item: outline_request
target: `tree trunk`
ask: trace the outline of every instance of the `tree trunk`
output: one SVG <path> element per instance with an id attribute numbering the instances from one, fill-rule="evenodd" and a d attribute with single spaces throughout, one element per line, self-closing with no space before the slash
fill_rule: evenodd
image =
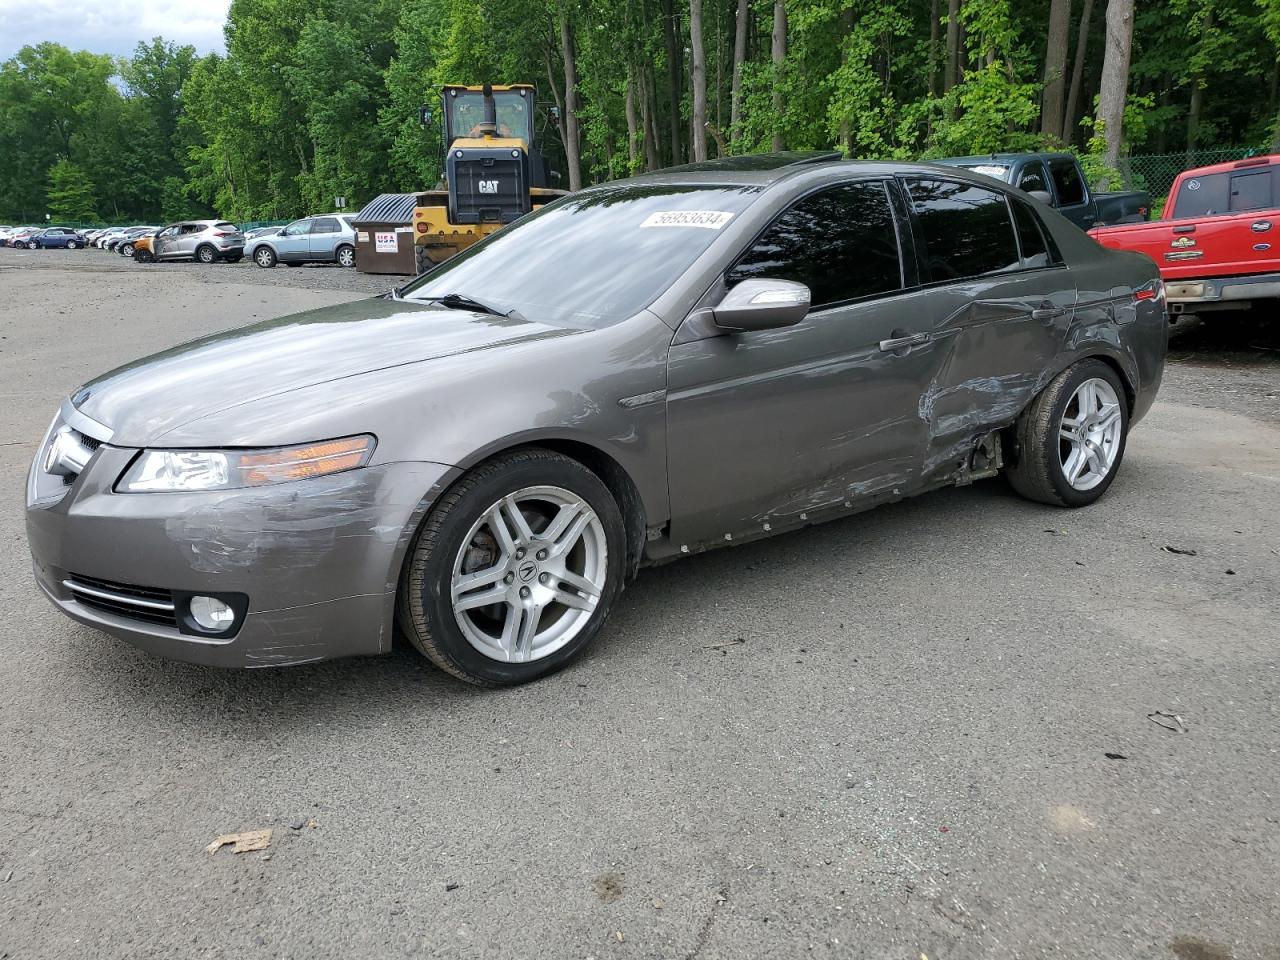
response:
<path id="1" fill-rule="evenodd" d="M 1071 14 L 1071 0 L 1052 0 L 1049 17 L 1043 79 L 1041 131 L 1045 136 L 1060 142 L 1065 138 L 1062 123 L 1064 96 L 1066 59 L 1068 45 Z"/>
<path id="2" fill-rule="evenodd" d="M 774 0 L 773 27 L 772 35 L 771 56 L 774 70 L 772 99 L 774 132 L 772 139 L 772 149 L 776 152 L 784 150 L 784 139 L 780 124 L 784 107 L 781 77 L 787 50 L 787 18 L 784 0 Z"/>
<path id="3" fill-rule="evenodd" d="M 930 31 L 928 54 L 928 67 L 927 88 L 930 99 L 937 96 L 937 74 L 939 58 L 939 52 L 938 47 L 941 33 L 940 12 L 940 0 L 931 0 L 929 25 Z"/>
<path id="4" fill-rule="evenodd" d="M 1194 166 L 1192 159 L 1194 152 L 1198 145 L 1199 126 L 1202 108 L 1205 78 L 1201 72 L 1197 71 L 1191 78 L 1192 87 L 1188 112 L 1187 137 L 1187 154 L 1189 166 Z M 1206 12 L 1201 33 L 1202 38 L 1213 30 L 1213 11 L 1211 7 Z"/>
<path id="5" fill-rule="evenodd" d="M 695 162 L 707 160 L 706 138 L 707 104 L 705 49 L 703 45 L 702 0 L 689 0 L 692 89 L 692 120 L 691 124 L 692 146 L 692 158 Z"/>
<path id="6" fill-rule="evenodd" d="M 1108 167 L 1117 168 L 1123 144 L 1123 122 L 1128 86 L 1134 16 L 1134 0 L 1108 0 L 1106 15 L 1106 34 L 1104 56 L 1098 100 L 1097 122 L 1102 128 L 1105 139 L 1105 162 Z M 1110 185 L 1105 182 L 1099 185 L 1104 189 Z"/>
<path id="7" fill-rule="evenodd" d="M 639 128 L 636 99 L 636 85 L 633 66 L 628 62 L 625 96 L 625 112 L 627 128 L 628 171 L 635 171 L 638 156 L 639 136 L 638 132 Z"/>
<path id="8" fill-rule="evenodd" d="M 565 84 L 563 102 L 564 125 L 563 123 L 567 171 L 570 191 L 580 190 L 582 186 L 578 119 L 576 109 L 576 85 L 577 81 L 573 31 L 568 12 L 564 11 L 560 17 L 560 42 Z"/>
<path id="9" fill-rule="evenodd" d="M 646 162 L 649 170 L 658 170 L 662 165 L 662 145 L 659 133 L 659 115 L 657 106 L 656 83 L 651 63 L 646 63 L 642 77 L 644 98 L 647 114 L 645 143 L 646 147 Z"/>
<path id="10" fill-rule="evenodd" d="M 741 86 L 743 66 L 746 58 L 747 37 L 750 7 L 749 0 L 738 0 L 737 5 L 733 59 L 733 69 L 731 85 L 730 140 L 737 140 L 741 135 L 741 101 L 742 95 Z"/>
<path id="11" fill-rule="evenodd" d="M 678 38 L 673 0 L 662 0 L 662 5 L 669 79 L 670 142 L 670 156 L 672 165 L 681 163 L 681 125 L 680 112 L 682 61 L 681 47 Z"/>
<path id="12" fill-rule="evenodd" d="M 1071 81 L 1062 123 L 1062 140 L 1068 144 L 1074 139 L 1079 117 L 1077 111 L 1082 83 L 1091 16 L 1094 0 L 1084 0 L 1077 36 L 1077 41 Z"/>
<path id="13" fill-rule="evenodd" d="M 839 34 L 841 41 L 841 66 L 846 66 L 848 62 L 848 38 L 852 31 L 855 23 L 855 12 L 852 7 L 848 7 L 841 11 L 839 19 Z M 852 157 L 852 120 L 846 108 L 841 119 L 837 136 L 837 145 L 846 157 Z"/>
<path id="14" fill-rule="evenodd" d="M 948 17 L 946 35 L 946 63 L 943 88 L 944 92 L 951 90 L 960 80 L 961 43 L 960 18 L 961 0 L 948 0 Z"/>

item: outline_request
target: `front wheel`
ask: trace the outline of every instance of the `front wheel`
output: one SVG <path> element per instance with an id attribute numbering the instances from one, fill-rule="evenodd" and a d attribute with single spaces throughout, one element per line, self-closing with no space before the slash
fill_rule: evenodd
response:
<path id="1" fill-rule="evenodd" d="M 336 260 L 339 265 L 343 267 L 352 267 L 355 262 L 355 252 L 353 247 L 344 244 L 338 247 L 336 253 Z"/>
<path id="2" fill-rule="evenodd" d="M 77 241 L 72 240 L 67 242 L 67 249 L 73 250 L 78 249 L 79 245 Z"/>
<path id="3" fill-rule="evenodd" d="M 123 256 L 128 257 L 132 257 L 135 247 L 131 242 L 123 245 L 118 248 L 118 252 Z"/>
<path id="4" fill-rule="evenodd" d="M 398 600 L 399 623 L 413 645 L 438 666 L 459 678 L 480 685 L 511 685 L 528 682 L 561 668 L 581 652 L 599 630 L 623 585 L 626 550 L 624 526 L 618 506 L 601 478 L 580 463 L 547 450 L 527 449 L 496 458 L 465 476 L 441 500 L 423 522 L 402 572 Z"/>
<path id="5" fill-rule="evenodd" d="M 208 245 L 202 245 L 196 251 L 196 258 L 200 263 L 207 264 L 211 264 L 216 261 L 217 256 L 216 252 L 212 246 Z"/>
<path id="6" fill-rule="evenodd" d="M 1016 461 L 1007 474 L 1016 492 L 1038 502 L 1071 507 L 1087 506 L 1099 499 L 1112 483 L 1123 459 L 1128 427 L 1127 400 L 1119 377 L 1112 367 L 1099 359 L 1089 359 L 1076 363 L 1057 376 L 1023 413 L 1016 425 Z"/>
<path id="7" fill-rule="evenodd" d="M 254 262 L 260 267 L 265 268 L 269 268 L 274 267 L 277 261 L 276 255 L 270 247 L 266 246 L 262 246 L 257 249 L 253 255 Z"/>

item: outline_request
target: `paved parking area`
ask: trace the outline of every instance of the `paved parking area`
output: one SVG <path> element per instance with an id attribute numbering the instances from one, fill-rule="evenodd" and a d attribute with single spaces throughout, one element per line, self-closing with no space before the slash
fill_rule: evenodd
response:
<path id="1" fill-rule="evenodd" d="M 334 268 L 142 267 L 93 252 L 0 252 L 0 487 L 10 492 L 0 526 L 0 957 L 575 958 L 1174 958 L 1280 958 L 1280 713 L 1280 537 L 1280 365 L 1194 349 L 1171 368 L 1159 404 L 1133 434 L 1121 477 L 1098 506 L 1070 513 L 1019 501 L 998 480 L 941 492 L 835 524 L 642 572 L 590 653 L 563 674 L 515 691 L 478 691 L 451 681 L 405 650 L 384 658 L 266 672 L 226 673 L 156 660 L 61 618 L 38 594 L 28 571 L 20 492 L 32 451 L 62 395 L 102 369 L 206 332 L 383 290 L 389 282 Z M 217 834 L 271 827 L 274 841 L 261 853 L 203 852 Z M 1154 723 L 1157 710 L 1180 716 L 1185 733 Z"/>

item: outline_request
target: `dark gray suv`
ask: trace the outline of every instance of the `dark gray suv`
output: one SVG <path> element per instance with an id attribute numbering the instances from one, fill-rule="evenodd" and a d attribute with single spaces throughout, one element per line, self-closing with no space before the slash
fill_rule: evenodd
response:
<path id="1" fill-rule="evenodd" d="M 783 157 L 745 169 L 713 164 L 598 186 L 553 202 L 391 294 L 225 332 L 129 365 L 90 382 L 65 400 L 34 460 L 27 495 L 27 534 L 38 584 L 65 614 L 159 654 L 223 667 L 281 665 L 390 650 L 395 626 L 432 661 L 456 676 L 485 685 L 525 682 L 563 665 L 592 639 L 637 567 L 806 526 L 934 489 L 1007 473 L 1017 491 L 1040 502 L 1078 508 L 1101 497 L 1120 470 L 1129 429 L 1149 410 L 1161 381 L 1168 326 L 1157 268 L 1147 257 L 1103 249 L 1055 212 L 1015 190 L 960 170 L 926 165 L 838 162 L 793 165 Z"/>

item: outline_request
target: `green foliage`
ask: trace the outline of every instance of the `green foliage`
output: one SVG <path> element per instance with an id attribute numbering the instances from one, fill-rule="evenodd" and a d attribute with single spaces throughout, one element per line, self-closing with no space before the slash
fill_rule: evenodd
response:
<path id="1" fill-rule="evenodd" d="M 554 170 L 565 171 L 565 131 L 549 112 L 566 98 L 561 22 L 571 31 L 583 181 L 590 183 L 690 159 L 695 138 L 704 137 L 714 157 L 719 133 L 732 153 L 769 149 L 776 135 L 791 150 L 836 148 L 856 157 L 911 158 L 1040 148 L 1040 93 L 1050 0 L 963 0 L 957 83 L 944 91 L 945 35 L 946 0 L 786 0 L 787 54 L 779 65 L 771 58 L 773 0 L 750 0 L 739 124 L 730 130 L 729 106 L 737 0 L 701 0 L 708 131 L 693 131 L 689 0 L 232 0 L 225 29 L 227 54 L 199 57 L 193 49 L 154 38 L 120 61 L 47 43 L 24 48 L 0 68 L 0 221 L 33 221 L 56 209 L 90 211 L 112 220 L 154 221 L 212 212 L 240 220 L 277 220 L 330 208 L 339 194 L 355 207 L 381 192 L 430 188 L 441 177 L 439 90 L 444 83 L 537 83 L 539 90 L 538 146 Z M 1280 39 L 1280 0 L 1173 0 L 1138 6 L 1124 135 L 1127 151 L 1174 153 L 1194 142 L 1280 147 L 1280 105 L 1275 78 Z M 1102 168 L 1091 118 L 1101 70 L 1106 0 L 1095 0 L 1075 116 L 1067 118 L 1068 145 L 1081 153 L 1091 180 L 1116 182 L 1119 172 Z M 1074 67 L 1081 1 L 1074 0 L 1067 67 Z M 425 128 L 417 118 L 423 104 L 436 115 Z"/>
<path id="2" fill-rule="evenodd" d="M 56 221 L 87 221 L 97 218 L 96 199 L 93 181 L 83 169 L 70 161 L 64 159 L 59 161 L 49 170 L 47 199 L 49 216 Z"/>

